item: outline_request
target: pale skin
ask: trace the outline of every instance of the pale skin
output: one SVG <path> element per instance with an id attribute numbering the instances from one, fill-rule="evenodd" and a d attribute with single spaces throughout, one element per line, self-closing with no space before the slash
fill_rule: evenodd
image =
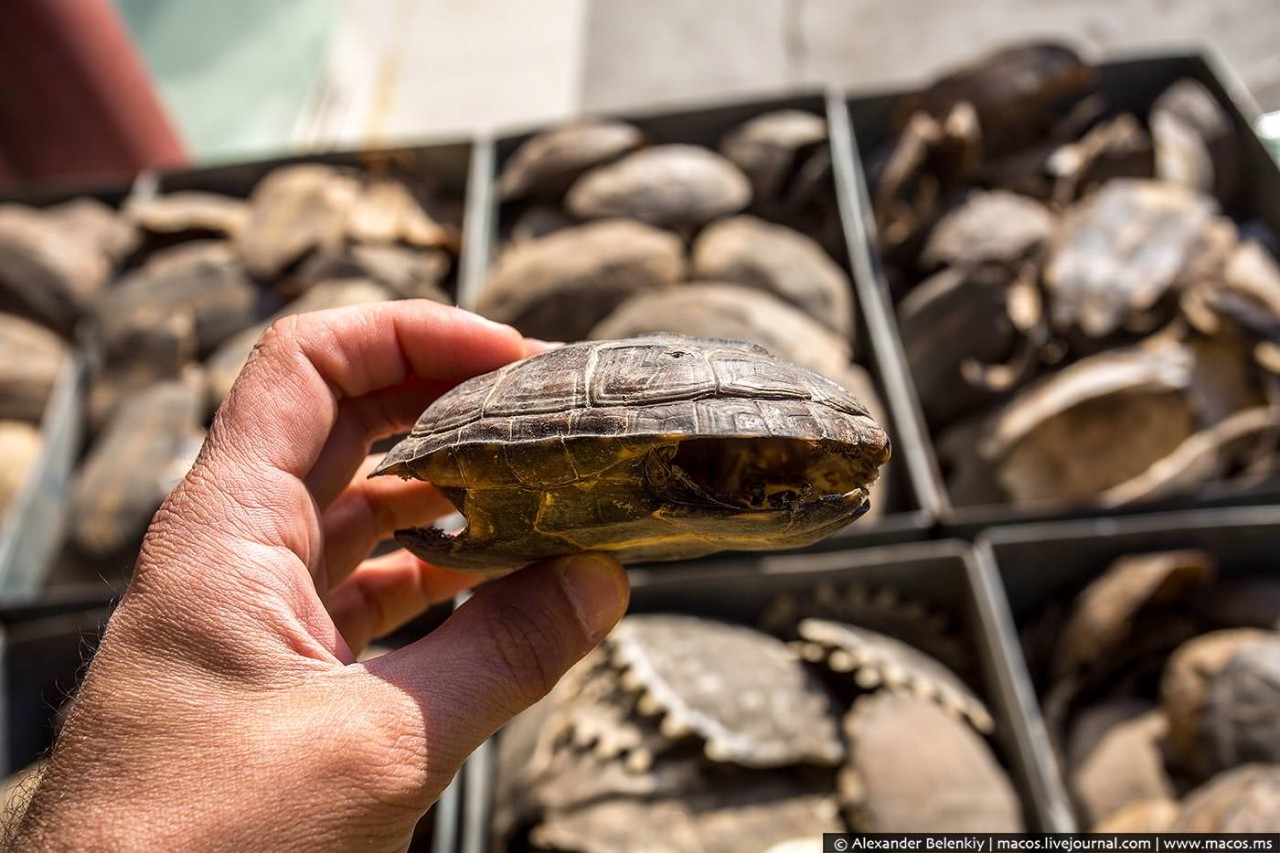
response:
<path id="1" fill-rule="evenodd" d="M 372 640 L 472 585 L 475 577 L 433 568 L 403 551 L 368 560 L 374 545 L 397 528 L 427 523 L 452 509 L 428 484 L 365 476 L 374 440 L 406 430 L 430 402 L 451 385 L 541 349 L 510 328 L 431 303 L 411 301 L 329 311 L 282 320 L 270 328 L 218 414 L 197 463 L 153 519 L 128 591 L 113 617 L 14 842 L 13 850 L 401 849 L 466 757 L 493 732 L 538 699 L 620 619 L 627 605 L 627 579 L 615 561 L 600 554 L 543 561 L 483 587 L 440 628 L 409 646 L 361 664 L 355 655 Z"/>

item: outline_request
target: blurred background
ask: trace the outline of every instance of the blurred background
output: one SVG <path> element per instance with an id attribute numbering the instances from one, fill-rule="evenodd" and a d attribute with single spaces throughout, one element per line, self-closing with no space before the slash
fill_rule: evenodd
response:
<path id="1" fill-rule="evenodd" d="M 544 0 L 516 3 L 499 0 L 194 0 L 116 0 L 182 136 L 195 159 L 228 159 L 305 147 L 362 146 L 381 140 L 471 132 L 485 128 L 555 120 L 583 111 L 623 110 L 645 105 L 782 92 L 832 83 L 863 91 L 920 84 L 944 67 L 1023 37 L 1053 36 L 1069 40 L 1088 56 L 1157 48 L 1205 46 L 1219 50 L 1266 110 L 1280 110 L 1280 21 L 1275 0 L 993 0 L 964 4 L 941 0 L 701 0 Z"/>

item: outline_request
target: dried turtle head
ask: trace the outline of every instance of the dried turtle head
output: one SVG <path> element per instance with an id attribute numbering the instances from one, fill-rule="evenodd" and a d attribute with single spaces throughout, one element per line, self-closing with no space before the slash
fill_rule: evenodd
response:
<path id="1" fill-rule="evenodd" d="M 613 551 L 623 562 L 689 558 L 727 549 L 763 550 L 807 544 L 841 528 L 866 510 L 868 487 L 889 455 L 888 439 L 861 404 L 830 379 L 780 360 L 753 344 L 666 335 L 567 345 L 462 383 L 425 410 L 410 436 L 391 450 L 376 472 L 433 481 L 467 519 L 470 527 L 458 536 L 423 527 L 396 533 L 402 544 L 435 564 L 492 574 L 506 572 L 545 556 L 589 550 Z"/>
<path id="2" fill-rule="evenodd" d="M 1222 766 L 1221 755 L 1216 755 L 1212 741 L 1214 720 L 1208 718 L 1211 686 L 1239 653 L 1275 639 L 1276 633 L 1249 629 L 1236 629 L 1206 633 L 1180 646 L 1168 660 L 1160 682 L 1161 705 L 1169 720 L 1169 732 L 1166 742 L 1166 752 L 1171 762 L 1195 779 L 1203 779 Z M 1236 709 L 1217 702 L 1212 708 L 1217 722 L 1227 722 Z M 1230 692 L 1241 686 L 1236 676 L 1244 675 L 1247 682 L 1249 663 L 1224 682 L 1223 690 Z M 1228 729 L 1223 733 L 1234 738 L 1236 733 Z"/>
<path id="3" fill-rule="evenodd" d="M 1217 209 L 1214 200 L 1181 186 L 1162 182 L 1126 179 L 1111 181 L 1091 198 L 1072 208 L 1065 218 L 1044 273 L 1052 328 L 1063 333 L 1078 331 L 1089 338 L 1101 338 L 1137 324 L 1149 328 L 1149 316 L 1166 299 L 1200 245 L 1202 235 Z"/>
<path id="4" fill-rule="evenodd" d="M 742 215 L 712 224 L 702 231 L 693 246 L 692 271 L 694 277 L 701 280 L 732 282 L 765 290 L 798 307 L 847 337 L 854 324 L 852 285 L 848 277 L 815 241 L 797 231 L 750 216 Z"/>
<path id="5" fill-rule="evenodd" d="M 998 764 L 986 742 L 974 731 L 933 703 L 911 695 L 880 693 L 859 698 L 843 723 L 850 755 L 841 774 L 839 788 L 842 807 L 851 826 L 861 832 L 953 832 L 972 831 L 1019 832 L 1025 830 L 1020 803 L 1008 775 Z"/>
<path id="6" fill-rule="evenodd" d="M 510 246 L 498 259 L 479 295 L 477 311 L 486 317 L 515 326 L 527 335 L 548 340 L 574 340 L 584 338 L 592 327 L 630 296 L 673 285 L 685 274 L 684 247 L 678 236 L 635 221 L 608 220 L 560 230 L 546 237 Z"/>
<path id="7" fill-rule="evenodd" d="M 531 196 L 543 197 L 560 195 L 582 174 L 590 169 L 611 161 L 641 146 L 645 138 L 638 128 L 624 122 L 596 120 L 575 123 L 533 136 L 518 147 L 503 166 L 498 182 L 499 193 L 503 199 L 510 200 Z"/>
<path id="8" fill-rule="evenodd" d="M 966 721 L 980 732 L 991 733 L 996 723 L 985 705 L 955 673 L 937 660 L 904 642 L 862 627 L 818 619 L 807 619 L 800 622 L 797 631 L 801 641 L 797 645 L 801 658 L 814 663 L 823 663 L 835 673 L 847 673 L 849 680 L 862 690 L 886 689 L 890 692 L 912 695 L 935 703 L 949 713 Z"/>
<path id="9" fill-rule="evenodd" d="M 1234 832 L 1241 833 L 1280 832 L 1280 764 L 1245 765 L 1219 775 L 1188 795 L 1183 802 L 1178 818 L 1168 829 L 1172 832 Z"/>
<path id="10" fill-rule="evenodd" d="M 740 211 L 752 201 L 751 183 L 735 165 L 712 151 L 693 145 L 670 144 L 647 148 L 628 155 L 615 163 L 594 168 L 581 176 L 568 191 L 565 201 L 567 208 L 576 216 L 586 219 L 629 217 L 657 226 L 679 229 L 694 229 L 713 219 Z"/>
<path id="11" fill-rule="evenodd" d="M 807 154 L 827 140 L 827 125 L 824 118 L 802 110 L 784 109 L 769 112 L 749 120 L 724 136 L 720 148 L 721 153 L 749 177 L 757 202 L 781 198 Z"/>

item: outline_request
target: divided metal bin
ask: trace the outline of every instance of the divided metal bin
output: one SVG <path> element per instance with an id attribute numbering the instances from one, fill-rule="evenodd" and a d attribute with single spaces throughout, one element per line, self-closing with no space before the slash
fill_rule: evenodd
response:
<path id="1" fill-rule="evenodd" d="M 981 575 L 996 582 L 994 590 L 1004 601 L 994 601 L 995 609 L 1013 620 L 1002 633 L 1010 640 L 1002 648 L 1010 657 L 1010 667 L 1026 672 L 1017 632 L 1038 618 L 1049 604 L 1068 602 L 1120 556 L 1178 549 L 1203 549 L 1218 558 L 1222 577 L 1276 575 L 1280 525 L 1280 506 L 1222 508 L 1127 517 L 1018 525 L 988 530 L 979 535 L 973 557 L 983 568 Z M 1050 743 L 1031 680 L 1022 676 L 1014 681 L 1019 693 L 1014 697 L 1045 769 L 1053 775 L 1050 785 L 1064 798 L 1066 789 L 1061 764 Z"/>
<path id="2" fill-rule="evenodd" d="M 857 318 L 853 351 L 855 361 L 867 368 L 888 413 L 886 428 L 894 442 L 894 458 L 888 463 L 890 474 L 888 494 L 872 496 L 885 502 L 885 514 L 874 521 L 859 521 L 832 537 L 833 544 L 875 545 L 924 539 L 933 523 L 934 502 L 920 491 L 922 483 L 929 488 L 932 481 L 915 474 L 917 443 L 889 399 L 901 365 L 885 356 L 886 351 L 876 340 L 892 333 L 880 327 L 884 313 L 862 307 L 870 284 L 856 267 L 857 249 L 851 244 L 860 234 L 847 223 L 853 209 L 852 186 L 839 162 L 849 143 L 839 98 L 810 93 L 779 99 L 710 104 L 671 111 L 607 116 L 639 126 L 653 144 L 682 143 L 717 150 L 723 135 L 744 122 L 774 110 L 793 109 L 827 117 L 835 165 L 825 190 L 840 212 L 842 239 L 833 258 L 854 282 L 854 299 Z M 477 142 L 468 222 L 474 226 L 467 270 L 460 292 L 459 305 L 474 309 L 491 265 L 500 250 L 509 226 L 508 213 L 497 192 L 497 175 L 519 145 L 537 133 L 562 124 L 507 132 Z M 837 108 L 834 114 L 828 111 L 833 103 Z"/>
<path id="3" fill-rule="evenodd" d="M 730 559 L 678 566 L 679 570 L 632 570 L 631 613 L 685 613 L 752 625 L 777 595 L 806 592 L 821 584 L 865 584 L 877 587 L 891 587 L 953 615 L 978 665 L 979 683 L 975 686 L 998 722 L 993 744 L 997 755 L 1011 775 L 1023 803 L 1029 829 L 1058 832 L 1070 827 L 1070 811 L 1040 742 L 1032 735 L 1037 726 L 1024 716 L 1036 710 L 1025 708 L 1018 696 L 1030 689 L 1024 671 L 1015 665 L 1016 649 L 990 564 L 975 559 L 966 544 L 954 541 L 939 541 L 816 554 L 783 555 L 746 559 Z M 496 751 L 493 740 L 474 754 L 465 767 L 464 853 L 486 853 L 495 848 L 491 825 L 495 775 L 503 770 L 494 766 Z"/>
<path id="4" fill-rule="evenodd" d="M 970 537 L 986 526 L 1048 519 L 1132 514 L 1203 506 L 1253 504 L 1280 501 L 1280 481 L 1246 491 L 1210 485 L 1192 493 L 1116 509 L 1105 509 L 1089 504 L 1019 507 L 1009 504 L 956 506 L 947 492 L 935 446 L 904 352 L 877 235 L 865 167 L 866 160 L 892 139 L 891 117 L 901 98 L 915 90 L 873 95 L 856 95 L 844 101 L 854 135 L 852 157 L 837 157 L 837 166 L 843 168 L 855 205 L 849 216 L 853 268 L 866 293 L 863 297 L 864 314 L 876 314 L 869 327 L 882 364 L 893 364 L 902 372 L 886 381 L 887 401 L 900 433 L 904 430 L 917 443 L 908 461 L 920 481 L 918 490 L 933 502 L 944 534 Z M 1258 220 L 1280 235 L 1280 168 L 1252 129 L 1260 109 L 1227 66 L 1214 54 L 1193 53 L 1151 56 L 1097 63 L 1097 86 L 1112 113 L 1127 111 L 1145 115 L 1155 98 L 1170 84 L 1187 77 L 1203 83 L 1222 105 L 1237 131 L 1243 178 L 1238 202 L 1225 212 L 1240 221 Z"/>

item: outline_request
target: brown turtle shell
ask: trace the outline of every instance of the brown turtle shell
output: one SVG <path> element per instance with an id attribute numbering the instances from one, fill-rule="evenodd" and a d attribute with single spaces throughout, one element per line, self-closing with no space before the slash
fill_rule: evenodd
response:
<path id="1" fill-rule="evenodd" d="M 618 341 L 569 344 L 464 382 L 426 409 L 409 436 L 390 451 L 377 471 L 431 481 L 462 511 L 472 525 L 465 534 L 451 538 L 429 530 L 402 531 L 401 541 L 440 564 L 483 571 L 509 570 L 543 556 L 598 549 L 612 550 L 624 561 L 692 558 L 728 548 L 762 550 L 816 541 L 866 511 L 866 489 L 890 454 L 888 440 L 859 401 L 830 379 L 774 357 L 761 347 L 742 342 L 657 335 Z"/>
<path id="2" fill-rule="evenodd" d="M 740 211 L 752 201 L 750 181 L 736 166 L 716 153 L 697 146 L 671 144 L 642 149 L 615 163 L 595 168 L 578 179 L 566 194 L 566 206 L 574 215 L 583 218 L 631 217 L 660 227 L 695 228 L 715 218 Z"/>

